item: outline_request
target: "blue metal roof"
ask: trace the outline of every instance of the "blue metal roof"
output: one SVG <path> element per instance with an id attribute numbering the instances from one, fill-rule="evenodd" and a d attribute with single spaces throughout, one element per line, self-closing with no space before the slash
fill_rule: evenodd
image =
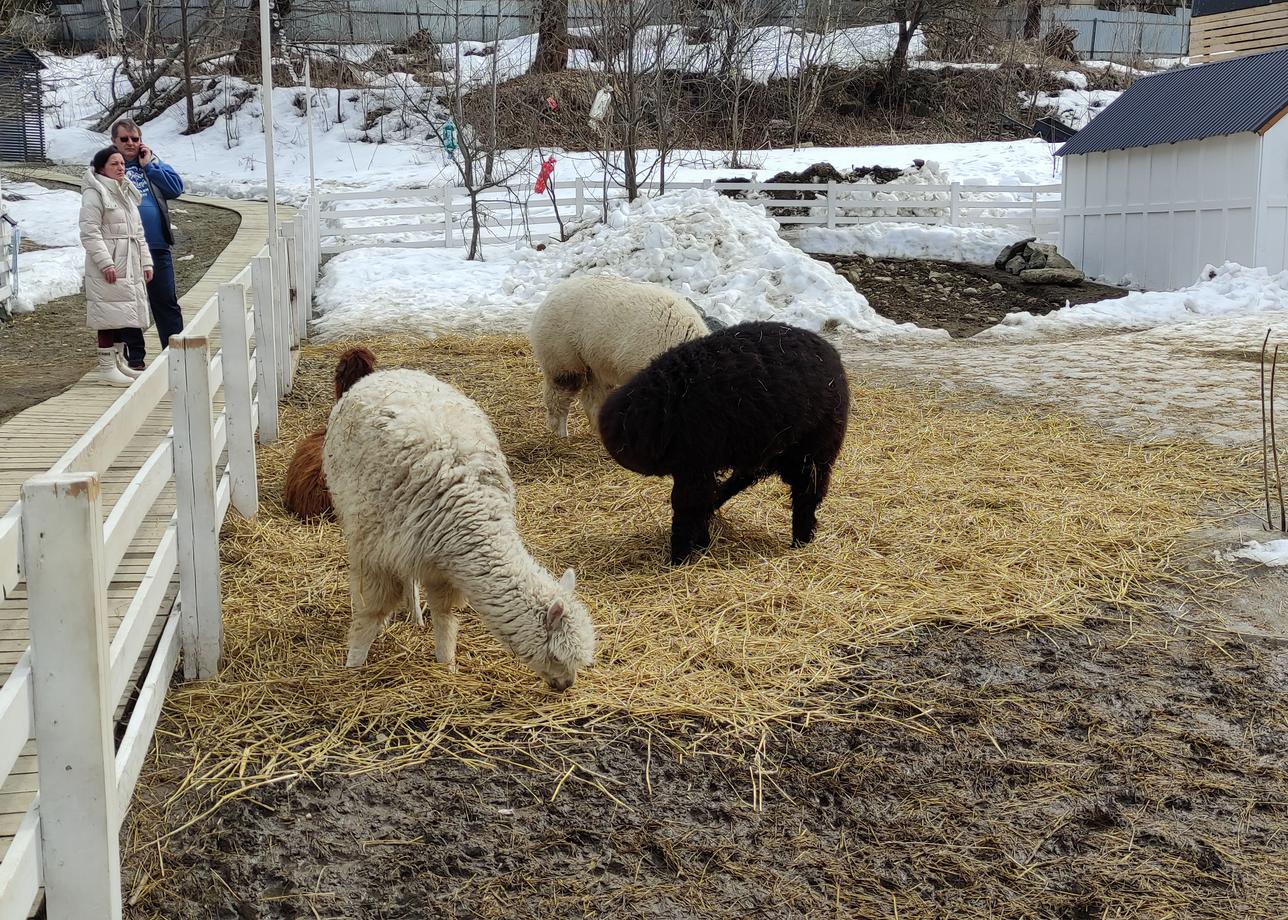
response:
<path id="1" fill-rule="evenodd" d="M 1266 6 L 1281 2 L 1281 0 L 1193 0 L 1192 11 L 1192 16 L 1197 17 L 1256 8 L 1262 6 Z"/>
<path id="2" fill-rule="evenodd" d="M 1288 107 L 1288 48 L 1270 52 L 1153 74 L 1137 80 L 1058 151 L 1059 156 L 1151 146 L 1260 130 Z"/>

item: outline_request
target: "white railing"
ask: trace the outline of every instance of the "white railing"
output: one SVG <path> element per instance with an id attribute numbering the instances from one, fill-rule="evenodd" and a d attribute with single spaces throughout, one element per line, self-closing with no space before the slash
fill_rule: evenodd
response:
<path id="1" fill-rule="evenodd" d="M 868 183 L 837 183 L 815 184 L 707 181 L 666 183 L 666 191 L 703 187 L 765 207 L 767 213 L 783 228 L 814 226 L 833 228 L 881 222 L 1014 227 L 1028 235 L 1052 239 L 1059 231 L 1062 185 L 899 185 Z M 468 192 L 460 187 L 320 193 L 317 229 L 322 253 L 338 253 L 361 248 L 441 248 L 465 245 L 471 236 L 472 218 Z M 549 239 L 605 212 L 601 187 L 579 180 L 557 190 L 554 198 L 503 188 L 490 189 L 479 196 L 480 230 L 487 242 Z M 622 200 L 621 190 L 610 190 L 609 202 Z M 662 192 L 652 184 L 642 190 L 651 196 Z"/>
<path id="2" fill-rule="evenodd" d="M 0 865 L 0 920 L 26 919 L 42 886 L 49 920 L 121 917 L 119 830 L 157 723 L 168 685 L 180 659 L 186 679 L 207 679 L 216 675 L 222 642 L 218 532 L 229 506 L 250 517 L 258 508 L 255 438 L 265 443 L 277 437 L 277 399 L 290 389 L 298 346 L 306 328 L 318 262 L 315 207 L 311 200 L 231 283 L 223 284 L 157 359 L 47 472 L 24 483 L 21 499 L 0 521 L 0 587 L 6 595 L 26 580 L 31 645 L 0 690 L 0 784 L 8 777 L 30 737 L 37 743 L 38 791 Z M 164 489 L 173 482 L 177 505 L 110 645 L 106 590 L 138 530 Z M 169 393 L 173 426 L 158 442 L 104 519 L 99 479 L 128 445 L 137 447 L 144 424 Z M 135 697 L 120 745 L 113 744 L 113 712 L 130 701 L 130 683 L 177 571 L 180 589 Z M 218 325 L 222 348 L 212 356 L 209 337 Z M 215 395 L 222 389 L 223 406 L 215 413 Z M 255 302 L 248 317 L 247 282 Z"/>

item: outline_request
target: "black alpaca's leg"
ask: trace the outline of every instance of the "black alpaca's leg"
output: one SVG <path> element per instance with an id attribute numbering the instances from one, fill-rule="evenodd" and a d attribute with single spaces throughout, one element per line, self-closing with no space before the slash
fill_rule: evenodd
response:
<path id="1" fill-rule="evenodd" d="M 715 499 L 713 511 L 722 507 L 727 501 L 757 482 L 765 476 L 765 471 L 734 470 L 727 479 L 718 486 Z"/>
<path id="2" fill-rule="evenodd" d="M 709 522 L 714 509 L 715 482 L 714 475 L 709 473 L 675 475 L 672 493 L 673 514 L 671 540 L 671 564 L 680 564 L 694 553 L 706 549 L 710 542 Z"/>
<path id="3" fill-rule="evenodd" d="M 791 490 L 792 508 L 792 547 L 801 546 L 812 541 L 816 527 L 816 510 L 828 492 L 832 461 L 821 462 L 813 457 L 785 458 L 780 474 Z"/>

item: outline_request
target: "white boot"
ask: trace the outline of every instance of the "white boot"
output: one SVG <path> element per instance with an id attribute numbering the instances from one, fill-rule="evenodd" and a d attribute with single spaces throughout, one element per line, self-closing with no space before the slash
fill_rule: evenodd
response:
<path id="1" fill-rule="evenodd" d="M 114 348 L 97 348 L 98 383 L 118 387 L 129 387 L 133 382 L 133 378 L 121 372 L 116 363 L 116 352 Z"/>
<path id="2" fill-rule="evenodd" d="M 116 364 L 118 369 L 124 374 L 132 378 L 136 378 L 142 375 L 143 371 L 135 369 L 130 367 L 125 356 L 125 343 L 119 342 L 113 345 L 116 356 Z"/>

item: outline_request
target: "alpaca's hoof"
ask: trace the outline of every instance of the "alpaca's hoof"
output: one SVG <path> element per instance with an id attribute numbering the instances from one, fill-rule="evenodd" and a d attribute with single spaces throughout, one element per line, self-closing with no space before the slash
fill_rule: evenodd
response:
<path id="1" fill-rule="evenodd" d="M 367 651 L 363 650 L 362 651 L 351 649 L 348 653 L 346 661 L 346 667 L 352 668 L 364 666 L 367 656 Z"/>

